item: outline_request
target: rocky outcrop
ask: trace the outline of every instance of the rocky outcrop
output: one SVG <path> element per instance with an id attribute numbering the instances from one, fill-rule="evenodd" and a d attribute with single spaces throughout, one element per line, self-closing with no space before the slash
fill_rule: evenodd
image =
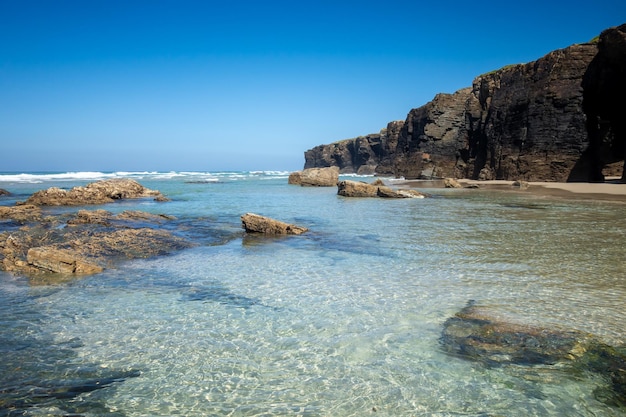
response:
<path id="1" fill-rule="evenodd" d="M 0 196 L 7 196 L 11 194 L 10 192 L 4 189 L 1 189 L 0 187 Z"/>
<path id="2" fill-rule="evenodd" d="M 378 182 L 375 182 L 371 184 L 363 182 L 346 180 L 340 181 L 337 185 L 338 189 L 338 195 L 345 197 L 370 197 L 393 198 L 424 198 L 425 195 L 415 190 L 405 189 L 407 190 L 395 190 L 389 187 L 385 186 Z"/>
<path id="3" fill-rule="evenodd" d="M 118 260 L 161 255 L 192 246 L 187 240 L 161 228 L 164 223 L 174 220 L 172 216 L 154 214 L 137 211 L 125 211 L 116 215 L 105 210 L 80 210 L 76 213 L 45 214 L 42 206 L 100 204 L 124 198 L 162 197 L 158 191 L 148 190 L 133 180 L 109 180 L 74 188 L 68 191 L 53 188 L 35 193 L 27 201 L 34 203 L 17 205 L 13 207 L 0 206 L 0 219 L 8 220 L 12 223 L 10 231 L 0 232 L 0 269 L 34 276 L 43 274 L 80 275 L 98 273 Z"/>
<path id="4" fill-rule="evenodd" d="M 438 94 L 431 102 L 410 111 L 404 122 L 395 122 L 380 133 L 320 146 L 305 152 L 305 167 L 336 166 L 345 172 L 389 174 L 407 178 L 465 178 L 487 180 L 493 179 L 539 181 L 575 181 L 602 180 L 605 175 L 623 174 L 621 162 L 626 154 L 625 96 L 626 92 L 626 25 L 603 31 L 597 43 L 578 44 L 552 52 L 534 62 L 509 66 L 475 78 L 472 86 L 450 94 Z"/>
<path id="5" fill-rule="evenodd" d="M 400 121 L 389 122 L 386 128 L 377 133 L 333 143 L 329 145 L 321 145 L 305 152 L 305 169 L 320 167 L 330 167 L 335 166 L 339 168 L 341 173 L 357 173 L 363 175 L 367 175 L 375 173 L 389 174 L 392 170 L 392 157 L 395 153 L 399 135 L 404 122 Z"/>
<path id="6" fill-rule="evenodd" d="M 23 205 L 14 207 L 4 206 L 0 206 L 0 219 L 10 219 L 22 223 L 30 221 L 36 221 L 41 220 L 42 213 L 40 207 L 32 205 Z"/>
<path id="7" fill-rule="evenodd" d="M 258 233 L 270 235 L 299 235 L 308 231 L 307 228 L 287 223 L 256 214 L 252 213 L 247 213 L 241 216 L 242 226 L 247 233 Z"/>
<path id="8" fill-rule="evenodd" d="M 119 260 L 125 259 L 144 258 L 165 254 L 191 246 L 190 242 L 167 231 L 156 228 L 163 222 L 168 221 L 168 217 L 138 212 L 127 212 L 116 215 L 103 210 L 98 210 L 94 213 L 83 210 L 76 215 L 49 216 L 43 219 L 29 218 L 24 227 L 14 231 L 0 233 L 0 269 L 30 275 L 36 275 L 44 273 L 54 273 L 80 275 L 97 273 Z"/>
<path id="9" fill-rule="evenodd" d="M 337 185 L 339 173 L 339 167 L 331 166 L 333 167 L 317 168 L 308 168 L 301 171 L 294 172 L 289 175 L 288 183 L 291 184 L 305 186 L 332 187 Z"/>
<path id="10" fill-rule="evenodd" d="M 30 248 L 27 253 L 27 263 L 34 268 L 55 273 L 68 274 L 77 274 L 82 275 L 98 273 L 103 271 L 103 267 L 79 257 L 74 251 L 59 249 L 52 247 L 39 247 L 37 248 Z"/>
<path id="11" fill-rule="evenodd" d="M 158 191 L 148 189 L 144 187 L 136 181 L 122 178 L 99 181 L 67 190 L 54 187 L 36 192 L 24 202 L 17 204 L 25 204 L 41 206 L 70 206 L 85 205 L 104 204 L 123 199 L 142 198 L 147 198 L 151 197 L 159 201 L 166 200 L 164 196 Z"/>

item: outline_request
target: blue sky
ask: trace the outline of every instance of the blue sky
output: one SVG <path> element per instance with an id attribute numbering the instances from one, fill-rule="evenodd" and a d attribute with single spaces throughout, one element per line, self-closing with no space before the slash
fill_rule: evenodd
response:
<path id="1" fill-rule="evenodd" d="M 0 171 L 125 171 L 302 169 L 305 151 L 315 146 L 378 131 L 390 121 L 404 119 L 411 108 L 423 105 L 440 92 L 452 92 L 472 84 L 473 77 L 509 64 L 532 61 L 553 50 L 588 41 L 606 28 L 626 23 L 626 4 L 623 0 L 494 2 L 448 1 L 314 1 L 131 1 L 0 0 Z"/>

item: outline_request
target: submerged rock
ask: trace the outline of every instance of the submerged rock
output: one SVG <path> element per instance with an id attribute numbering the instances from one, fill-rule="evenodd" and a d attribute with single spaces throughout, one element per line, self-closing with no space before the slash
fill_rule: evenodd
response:
<path id="1" fill-rule="evenodd" d="M 54 273 L 69 274 L 92 274 L 102 272 L 103 268 L 80 257 L 75 251 L 59 249 L 52 247 L 39 247 L 37 248 L 30 248 L 27 253 L 27 260 L 28 264 L 36 268 Z"/>
<path id="2" fill-rule="evenodd" d="M 65 206 L 88 205 L 111 203 L 116 200 L 124 199 L 153 197 L 161 202 L 164 198 L 159 191 L 148 189 L 132 179 L 121 178 L 100 181 L 77 187 L 67 190 L 54 187 L 36 192 L 24 202 L 17 204 L 28 204 L 40 206 Z"/>
<path id="3" fill-rule="evenodd" d="M 242 226 L 245 229 L 247 233 L 260 233 L 274 235 L 299 235 L 308 231 L 307 228 L 290 224 L 252 213 L 247 213 L 241 216 Z"/>
<path id="4" fill-rule="evenodd" d="M 75 214 L 60 216 L 49 216 L 42 220 L 36 217 L 16 231 L 0 233 L 0 268 L 9 271 L 33 275 L 52 273 L 78 275 L 98 273 L 119 259 L 145 258 L 165 254 L 191 246 L 190 242 L 167 231 L 151 227 L 158 226 L 169 219 L 168 216 L 132 211 L 125 212 L 115 215 L 104 210 L 87 211 L 82 210 Z"/>
<path id="5" fill-rule="evenodd" d="M 590 334 L 575 330 L 565 330 L 520 324 L 495 317 L 493 313 L 470 302 L 467 306 L 454 316 L 446 320 L 440 341 L 443 351 L 490 366 L 519 365 L 556 365 L 567 366 L 573 372 L 583 375 L 592 372 L 601 375 L 607 382 L 607 387 L 599 387 L 594 392 L 599 400 L 614 406 L 626 407 L 626 347 L 617 348 L 606 345 Z"/>
<path id="6" fill-rule="evenodd" d="M 489 315 L 487 311 L 471 304 L 452 317 L 445 321 L 441 339 L 443 348 L 447 351 L 470 359 L 492 364 L 552 364 L 564 360 L 572 360 L 581 356 L 586 350 L 591 338 L 588 334 L 575 331 L 564 331 L 536 327 L 498 320 Z"/>

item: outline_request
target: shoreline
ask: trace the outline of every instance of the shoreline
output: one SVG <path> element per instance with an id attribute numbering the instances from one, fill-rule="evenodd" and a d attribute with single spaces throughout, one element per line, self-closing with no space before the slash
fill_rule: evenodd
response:
<path id="1" fill-rule="evenodd" d="M 495 180 L 483 181 L 464 179 L 457 179 L 464 189 L 476 189 L 510 192 L 528 193 L 540 197 L 556 197 L 570 199 L 575 199 L 613 201 L 626 202 L 626 183 L 620 183 L 618 178 L 609 178 L 603 183 L 590 183 L 574 182 L 570 183 L 552 182 L 527 182 L 528 186 L 524 187 L 514 186 L 514 181 L 500 180 Z M 412 180 L 394 181 L 394 185 L 402 187 L 415 188 L 444 188 L 443 179 L 439 180 Z"/>

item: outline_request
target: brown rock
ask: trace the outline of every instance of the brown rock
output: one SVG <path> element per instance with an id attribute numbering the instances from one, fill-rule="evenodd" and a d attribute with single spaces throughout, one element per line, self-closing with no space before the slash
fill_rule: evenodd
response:
<path id="1" fill-rule="evenodd" d="M 41 210 L 39 207 L 32 205 L 24 205 L 20 206 L 10 207 L 4 206 L 0 206 L 0 219 L 11 219 L 20 222 L 36 221 L 41 220 Z"/>
<path id="2" fill-rule="evenodd" d="M 301 177 L 302 171 L 297 171 L 290 173 L 290 174 L 288 178 L 288 184 L 297 185 L 301 185 Z"/>
<path id="3" fill-rule="evenodd" d="M 445 178 L 444 181 L 444 187 L 447 188 L 462 188 L 461 184 L 456 180 L 452 178 Z"/>
<path id="4" fill-rule="evenodd" d="M 377 193 L 378 197 L 387 198 L 424 198 L 425 195 L 415 190 L 406 189 L 394 190 L 388 187 L 383 186 L 379 187 Z"/>
<path id="5" fill-rule="evenodd" d="M 19 204 L 25 204 L 55 206 L 63 206 L 84 205 L 109 203 L 120 199 L 153 197 L 157 198 L 161 196 L 160 192 L 148 189 L 132 179 L 110 179 L 91 183 L 83 187 L 75 187 L 70 190 L 66 190 L 54 187 L 34 193 L 26 202 Z"/>
<path id="6" fill-rule="evenodd" d="M 313 186 L 332 187 L 337 185 L 339 173 L 339 169 L 336 167 L 327 167 L 323 168 L 316 168 L 306 169 L 300 172 L 300 186 Z"/>
<path id="7" fill-rule="evenodd" d="M 103 271 L 102 267 L 94 263 L 85 260 L 80 257 L 73 251 L 57 249 L 52 247 L 40 247 L 28 249 L 27 262 L 31 265 L 44 271 L 55 273 L 68 274 L 76 274 L 78 275 L 98 273 Z"/>
<path id="8" fill-rule="evenodd" d="M 338 183 L 338 195 L 346 197 L 371 197 L 394 198 L 424 198 L 425 195 L 415 190 L 395 190 L 389 187 L 382 185 L 382 181 L 377 180 L 370 184 L 363 182 L 344 180 Z"/>
<path id="9" fill-rule="evenodd" d="M 307 228 L 286 223 L 252 213 L 247 213 L 241 216 L 242 226 L 246 231 L 248 233 L 260 233 L 274 235 L 299 235 L 308 231 Z"/>
<path id="10" fill-rule="evenodd" d="M 362 182 L 353 181 L 349 180 L 344 180 L 337 183 L 338 189 L 338 195 L 346 197 L 378 197 L 378 192 L 379 186 L 374 185 Z"/>
<path id="11" fill-rule="evenodd" d="M 1 189 L 0 187 L 0 196 L 8 195 L 12 194 L 10 192 L 4 189 Z"/>

